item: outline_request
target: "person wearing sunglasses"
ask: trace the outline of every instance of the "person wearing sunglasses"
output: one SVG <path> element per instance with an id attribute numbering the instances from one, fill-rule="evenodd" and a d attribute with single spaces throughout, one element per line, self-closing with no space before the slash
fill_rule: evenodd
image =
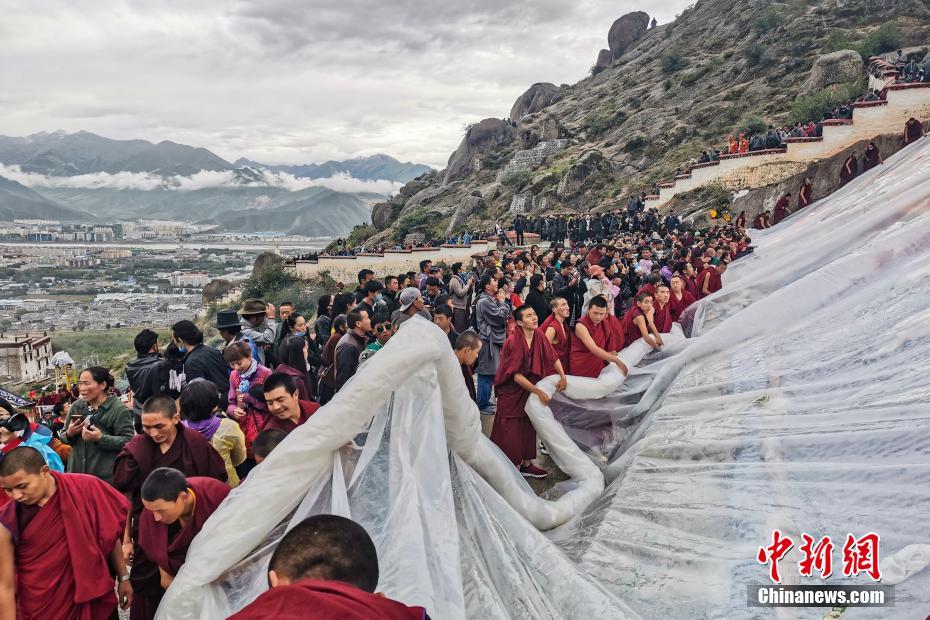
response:
<path id="1" fill-rule="evenodd" d="M 390 315 L 381 313 L 375 315 L 372 321 L 373 326 L 372 329 L 375 339 L 364 348 L 359 357 L 359 365 L 363 364 L 386 344 L 393 334 L 394 330 Z"/>

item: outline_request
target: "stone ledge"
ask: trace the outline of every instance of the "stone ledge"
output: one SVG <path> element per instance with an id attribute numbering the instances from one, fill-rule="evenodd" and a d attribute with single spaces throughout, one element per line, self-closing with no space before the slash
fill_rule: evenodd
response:
<path id="1" fill-rule="evenodd" d="M 696 169 L 705 168 L 719 165 L 719 160 L 709 162 L 699 163 L 692 166 L 692 171 Z"/>
<path id="2" fill-rule="evenodd" d="M 850 107 L 854 109 L 864 108 L 879 107 L 883 106 L 888 104 L 887 100 L 879 100 L 875 101 L 866 101 L 853 103 Z"/>
<path id="3" fill-rule="evenodd" d="M 821 122 L 821 126 L 838 126 L 853 125 L 853 119 L 826 119 Z"/>
<path id="4" fill-rule="evenodd" d="M 786 138 L 785 141 L 788 144 L 802 143 L 823 142 L 823 136 L 811 136 L 809 137 L 794 137 Z"/>
<path id="5" fill-rule="evenodd" d="M 787 149 L 783 148 L 778 148 L 776 149 L 765 149 L 756 151 L 752 151 L 745 153 L 741 153 L 721 155 L 720 160 L 725 160 L 743 158 L 773 154 L 781 154 L 785 153 Z"/>

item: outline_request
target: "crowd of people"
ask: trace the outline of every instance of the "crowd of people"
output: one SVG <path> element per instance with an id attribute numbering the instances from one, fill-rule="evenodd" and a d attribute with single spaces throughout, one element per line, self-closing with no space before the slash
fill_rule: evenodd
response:
<path id="1" fill-rule="evenodd" d="M 134 341 L 135 357 L 125 369 L 130 389 L 120 397 L 109 369 L 91 366 L 79 374 L 76 399 L 64 398 L 49 421 L 6 403 L 0 421 L 0 485 L 5 491 L 0 508 L 0 617 L 108 617 L 119 605 L 135 620 L 152 619 L 163 594 L 183 564 L 190 542 L 233 487 L 248 483 L 248 473 L 340 390 L 363 389 L 351 378 L 416 315 L 434 323 L 444 333 L 462 369 L 463 383 L 480 413 L 483 429 L 525 477 L 546 477 L 547 471 L 536 464 L 538 444 L 523 409 L 530 394 L 550 400 L 534 383 L 550 374 L 559 374 L 561 390 L 572 375 L 595 377 L 610 363 L 628 371 L 617 354 L 640 337 L 655 350 L 690 303 L 719 289 L 728 263 L 752 251 L 748 236 L 734 225 L 701 232 L 683 231 L 675 218 L 661 219 L 635 199 L 627 211 L 523 221 L 551 232 L 551 247 L 502 247 L 448 267 L 423 260 L 418 271 L 376 278 L 373 270 L 361 269 L 355 291 L 321 295 L 314 310 L 248 298 L 237 308 L 218 311 L 214 322 L 223 344 L 208 346 L 202 328 L 189 320 L 174 323 L 168 344 L 149 329 L 140 330 Z M 270 591 L 235 618 L 294 613 L 298 604 L 330 605 L 333 596 L 348 597 L 360 617 L 391 606 L 398 617 L 425 618 L 425 611 L 372 595 L 377 577 L 361 582 L 344 573 L 293 569 L 308 544 L 323 556 L 340 553 L 342 541 L 297 534 L 294 548 L 281 541 L 269 568 Z M 334 537 L 349 537 L 363 552 L 369 573 L 378 561 L 357 524 L 326 515 Z"/>

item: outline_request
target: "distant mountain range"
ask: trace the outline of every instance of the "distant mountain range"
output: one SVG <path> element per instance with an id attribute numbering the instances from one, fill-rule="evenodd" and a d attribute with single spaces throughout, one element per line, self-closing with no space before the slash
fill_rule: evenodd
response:
<path id="1" fill-rule="evenodd" d="M 91 222 L 149 218 L 177 219 L 216 224 L 230 231 L 276 231 L 315 236 L 336 236 L 345 234 L 355 225 L 369 220 L 371 204 L 380 200 L 394 188 L 432 170 L 428 166 L 399 161 L 385 154 L 314 164 L 292 165 L 270 165 L 242 158 L 232 164 L 206 149 L 165 141 L 156 144 L 145 140 L 114 140 L 84 131 L 70 134 L 61 131 L 20 137 L 0 136 L 0 173 L 0 186 L 0 220 L 28 218 L 56 219 L 69 222 Z"/>
<path id="2" fill-rule="evenodd" d="M 321 164 L 286 165 L 267 165 L 241 158 L 235 162 L 235 166 L 249 166 L 288 173 L 297 177 L 314 179 L 331 177 L 340 174 L 346 174 L 354 178 L 362 180 L 390 180 L 404 183 L 432 170 L 429 166 L 407 162 L 400 162 L 394 158 L 383 154 L 377 154 L 370 156 L 351 159 L 343 161 L 328 161 Z"/>

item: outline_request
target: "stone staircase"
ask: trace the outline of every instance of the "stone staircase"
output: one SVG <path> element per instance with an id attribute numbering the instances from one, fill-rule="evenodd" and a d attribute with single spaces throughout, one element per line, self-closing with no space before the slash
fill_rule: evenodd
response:
<path id="1" fill-rule="evenodd" d="M 711 182 L 717 182 L 730 189 L 762 186 L 777 182 L 801 172 L 812 161 L 828 158 L 863 140 L 870 140 L 882 134 L 903 132 L 905 122 L 912 117 L 924 121 L 930 118 L 930 83 L 906 83 L 885 85 L 884 79 L 888 79 L 887 71 L 882 77 L 871 76 L 870 88 L 888 88 L 886 100 L 852 104 L 854 119 L 831 119 L 823 121 L 823 137 L 791 138 L 786 140 L 787 148 L 762 150 L 742 154 L 722 155 L 719 161 L 699 164 L 692 167 L 691 173 L 677 176 L 672 180 L 658 184 L 659 194 L 646 196 L 646 206 L 651 209 L 663 206 L 676 195 L 702 186 Z"/>
<path id="2" fill-rule="evenodd" d="M 534 148 L 517 152 L 505 166 L 499 171 L 496 179 L 499 184 L 505 175 L 510 172 L 533 170 L 543 163 L 545 159 L 560 152 L 566 148 L 569 142 L 569 139 L 558 139 L 540 142 Z"/>

